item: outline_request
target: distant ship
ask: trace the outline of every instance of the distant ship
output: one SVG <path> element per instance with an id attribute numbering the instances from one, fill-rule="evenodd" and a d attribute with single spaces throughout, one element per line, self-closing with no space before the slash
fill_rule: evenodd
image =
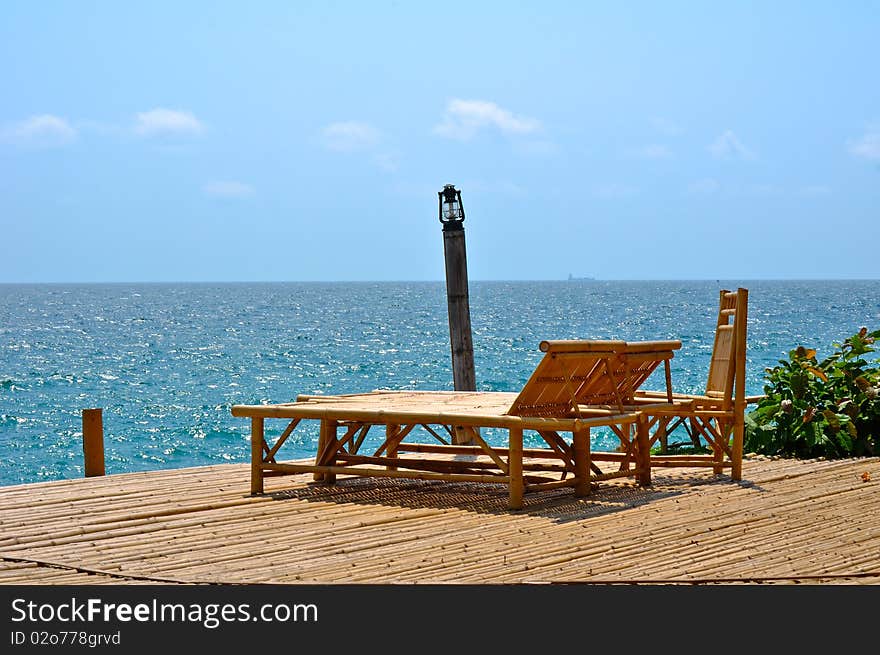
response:
<path id="1" fill-rule="evenodd" d="M 597 279 L 594 277 L 574 277 L 570 272 L 568 276 L 568 281 L 594 281 Z"/>

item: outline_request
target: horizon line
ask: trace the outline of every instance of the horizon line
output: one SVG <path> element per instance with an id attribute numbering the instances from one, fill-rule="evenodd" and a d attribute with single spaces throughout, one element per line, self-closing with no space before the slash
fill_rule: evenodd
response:
<path id="1" fill-rule="evenodd" d="M 394 283 L 444 283 L 445 279 L 386 279 L 364 280 L 279 280 L 263 279 L 259 280 L 86 280 L 60 281 L 0 281 L 0 286 L 27 285 L 113 285 L 136 284 L 152 285 L 167 284 L 371 284 Z M 475 283 L 494 282 L 549 282 L 580 283 L 587 284 L 609 282 L 712 282 L 731 281 L 754 282 L 843 282 L 880 281 L 880 277 L 824 277 L 820 278 L 798 277 L 782 277 L 748 278 L 722 277 L 718 278 L 582 278 L 539 278 L 529 279 L 481 278 L 468 280 Z"/>

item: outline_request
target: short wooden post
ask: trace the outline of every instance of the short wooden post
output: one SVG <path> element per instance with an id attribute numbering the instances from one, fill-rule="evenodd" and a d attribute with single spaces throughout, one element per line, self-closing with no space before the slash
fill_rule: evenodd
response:
<path id="1" fill-rule="evenodd" d="M 105 476 L 104 441 L 102 411 L 101 407 L 93 409 L 82 409 L 82 416 L 84 464 L 85 477 Z"/>
<path id="2" fill-rule="evenodd" d="M 262 417 L 251 417 L 251 495 L 257 495 L 264 493 L 262 462 L 263 464 L 264 420 Z"/>
<path id="3" fill-rule="evenodd" d="M 575 474 L 577 482 L 575 489 L 575 496 L 580 497 L 589 495 L 591 491 L 590 472 L 590 462 L 591 458 L 590 449 L 590 428 L 576 429 L 573 433 L 573 450 L 575 469 Z"/>
<path id="4" fill-rule="evenodd" d="M 463 228 L 464 214 L 460 191 L 456 190 L 453 185 L 446 185 L 439 195 L 440 220 L 443 225 L 443 235 L 447 296 L 447 301 L 454 388 L 458 391 L 476 391 L 476 386 L 471 323 L 470 318 L 465 232 Z M 453 431 L 453 444 L 472 444 L 473 441 L 467 431 L 455 427 Z"/>
<path id="5" fill-rule="evenodd" d="M 523 505 L 524 484 L 523 475 L 523 430 L 520 428 L 509 428 L 509 435 L 508 465 L 510 478 L 509 487 L 509 508 L 515 510 L 521 509 Z"/>
<path id="6" fill-rule="evenodd" d="M 651 462 L 649 432 L 647 417 L 640 415 L 637 421 L 636 430 L 636 434 L 639 472 L 638 479 L 639 484 L 643 486 L 647 486 L 651 485 Z"/>

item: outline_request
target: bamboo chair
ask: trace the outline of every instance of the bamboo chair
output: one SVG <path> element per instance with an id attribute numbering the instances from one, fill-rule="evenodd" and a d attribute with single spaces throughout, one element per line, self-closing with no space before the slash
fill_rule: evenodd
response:
<path id="1" fill-rule="evenodd" d="M 520 392 L 474 392 L 386 391 L 335 396 L 299 396 L 296 402 L 276 405 L 232 406 L 233 416 L 252 418 L 251 493 L 263 493 L 263 476 L 311 472 L 315 479 L 332 484 L 338 474 L 475 482 L 499 482 L 509 484 L 509 507 L 521 508 L 523 492 L 574 486 L 576 496 L 589 494 L 592 483 L 619 477 L 635 477 L 642 486 L 651 484 L 651 460 L 646 415 L 633 408 L 647 405 L 634 399 L 636 390 L 662 362 L 669 380 L 669 362 L 681 341 L 627 343 L 623 341 L 543 341 L 539 347 L 545 354 Z M 315 464 L 276 461 L 276 452 L 302 421 L 313 418 L 321 421 Z M 621 439 L 627 453 L 590 453 L 589 434 L 591 427 L 610 427 Z M 385 426 L 384 439 L 372 455 L 359 452 L 371 426 Z M 489 446 L 480 436 L 480 427 L 507 429 L 508 447 Z M 291 421 L 272 446 L 265 440 L 264 419 L 283 419 Z M 403 441 L 417 425 L 426 429 L 440 444 L 407 443 Z M 534 430 L 550 448 L 523 448 L 523 430 Z M 625 461 L 619 471 L 603 472 L 594 461 Z M 400 457 L 405 451 L 446 456 L 440 459 Z M 447 442 L 431 424 L 446 430 L 453 443 Z M 561 431 L 572 433 L 571 445 L 560 436 Z M 458 455 L 484 456 L 481 462 Z"/>
<path id="2" fill-rule="evenodd" d="M 680 341 L 657 341 L 630 343 L 622 341 L 560 340 L 540 342 L 539 348 L 545 355 L 507 413 L 520 416 L 565 416 L 581 418 L 588 414 L 619 412 L 624 414 L 635 402 L 635 392 L 662 362 L 665 368 L 667 384 L 667 401 L 672 402 L 670 364 L 674 351 L 682 346 Z"/>
<path id="3" fill-rule="evenodd" d="M 618 474 L 628 472 L 634 463 L 640 484 L 650 484 L 651 455 L 646 411 L 650 408 L 669 408 L 673 403 L 670 361 L 681 344 L 680 340 L 640 342 L 573 340 L 541 341 L 539 348 L 545 355 L 507 413 L 511 415 L 578 418 L 583 419 L 637 413 L 640 419 L 635 422 L 607 422 L 604 427 L 609 428 L 621 442 L 618 452 L 610 453 L 593 452 L 590 464 L 593 475 L 603 477 L 609 474 L 598 467 L 597 460 L 619 464 Z M 667 390 L 648 400 L 637 398 L 636 391 L 663 362 Z M 563 445 L 557 433 L 537 431 L 553 447 Z"/>
<path id="4" fill-rule="evenodd" d="M 754 399 L 745 396 L 745 375 L 748 291 L 740 287 L 736 292 L 720 290 L 718 319 L 705 394 L 671 394 L 672 407 L 646 407 L 644 411 L 650 416 L 649 427 L 654 428 L 650 441 L 652 445 L 660 441 L 665 454 L 669 434 L 683 426 L 696 444 L 702 437 L 712 450 L 712 455 L 655 455 L 651 458 L 653 466 L 712 466 L 714 474 L 721 473 L 724 468 L 730 468 L 732 480 L 741 480 L 745 406 Z M 655 402 L 660 398 L 668 396 L 659 392 L 641 391 L 636 393 L 636 401 Z"/>
<path id="5" fill-rule="evenodd" d="M 594 453 L 593 459 L 620 462 L 619 472 L 626 472 L 633 463 L 636 468 L 630 472 L 644 484 L 650 484 L 650 459 L 647 425 L 640 414 L 646 407 L 645 402 L 635 400 L 635 392 L 651 375 L 660 364 L 664 363 L 667 388 L 666 397 L 650 402 L 650 407 L 669 407 L 672 401 L 670 361 L 681 344 L 679 340 L 640 342 L 628 342 L 620 340 L 555 340 L 541 342 L 538 347 L 545 354 L 513 402 L 499 417 L 571 420 L 580 419 L 585 427 L 591 422 L 611 429 L 621 441 L 621 452 L 610 454 Z M 332 402 L 361 403 L 372 396 L 387 415 L 397 408 L 412 408 L 411 398 L 435 396 L 433 392 L 376 391 L 371 394 L 355 394 L 348 396 L 299 396 L 297 400 L 323 403 L 325 407 Z M 444 426 L 456 445 L 476 446 L 485 454 L 492 455 L 492 449 L 480 437 L 479 424 L 453 425 Z M 482 411 L 492 415 L 493 398 L 510 396 L 502 392 L 454 392 L 451 396 L 461 399 L 465 408 L 470 402 L 482 406 Z M 381 445 L 377 452 L 395 453 L 410 450 L 421 452 L 443 452 L 444 446 L 427 446 L 401 443 L 403 434 L 396 433 Z M 536 425 L 535 430 L 554 451 L 573 461 L 571 448 L 555 429 L 540 429 Z M 593 462 L 590 467 L 596 476 L 607 475 Z M 420 409 L 431 407 L 437 402 L 433 400 L 416 405 Z M 329 461 L 333 454 L 328 452 L 321 460 Z M 454 407 L 443 404 L 446 411 L 455 412 Z"/>

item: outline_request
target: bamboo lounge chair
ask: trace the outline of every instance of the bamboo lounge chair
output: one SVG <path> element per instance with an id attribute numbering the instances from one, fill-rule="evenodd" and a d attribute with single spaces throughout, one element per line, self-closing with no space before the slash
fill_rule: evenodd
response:
<path id="1" fill-rule="evenodd" d="M 734 292 L 727 290 L 720 291 L 718 318 L 705 394 L 673 394 L 671 398 L 664 392 L 639 391 L 634 395 L 637 402 L 655 403 L 658 398 L 670 399 L 674 405 L 665 407 L 649 406 L 643 410 L 649 414 L 648 425 L 654 430 L 649 441 L 653 444 L 660 442 L 665 453 L 669 434 L 680 427 L 684 427 L 696 443 L 701 437 L 712 450 L 712 455 L 655 455 L 652 459 L 652 466 L 711 466 L 717 475 L 729 467 L 732 480 L 741 480 L 745 406 L 761 397 L 746 397 L 745 392 L 745 377 L 748 289 L 740 288 Z"/>
<path id="2" fill-rule="evenodd" d="M 651 464 L 646 407 L 669 407 L 673 393 L 667 387 L 666 397 L 648 402 L 634 399 L 638 388 L 662 362 L 670 385 L 669 363 L 681 341 L 630 342 L 620 341 L 545 341 L 539 344 L 544 356 L 519 394 L 502 392 L 383 391 L 335 396 L 299 396 L 296 402 L 270 405 L 235 405 L 231 414 L 252 419 L 251 493 L 263 493 L 263 477 L 312 472 L 314 479 L 332 485 L 338 474 L 507 484 L 509 508 L 522 508 L 523 493 L 572 486 L 577 496 L 589 495 L 592 483 L 618 477 L 635 477 L 641 485 L 651 484 Z M 314 463 L 276 461 L 277 452 L 298 426 L 305 420 L 320 420 L 317 454 Z M 621 453 L 590 453 L 590 429 L 608 425 L 621 440 Z M 501 428 L 508 432 L 506 447 L 490 445 L 482 436 L 479 428 Z M 290 422 L 270 447 L 266 439 L 265 419 L 283 419 Z M 379 447 L 373 453 L 361 453 L 368 432 L 376 426 L 384 430 Z M 428 444 L 404 441 L 419 425 L 439 443 Z M 524 448 L 523 430 L 536 431 L 547 447 Z M 603 471 L 596 462 L 611 460 L 621 464 L 616 471 Z M 561 433 L 571 432 L 571 444 L 561 437 Z"/>

